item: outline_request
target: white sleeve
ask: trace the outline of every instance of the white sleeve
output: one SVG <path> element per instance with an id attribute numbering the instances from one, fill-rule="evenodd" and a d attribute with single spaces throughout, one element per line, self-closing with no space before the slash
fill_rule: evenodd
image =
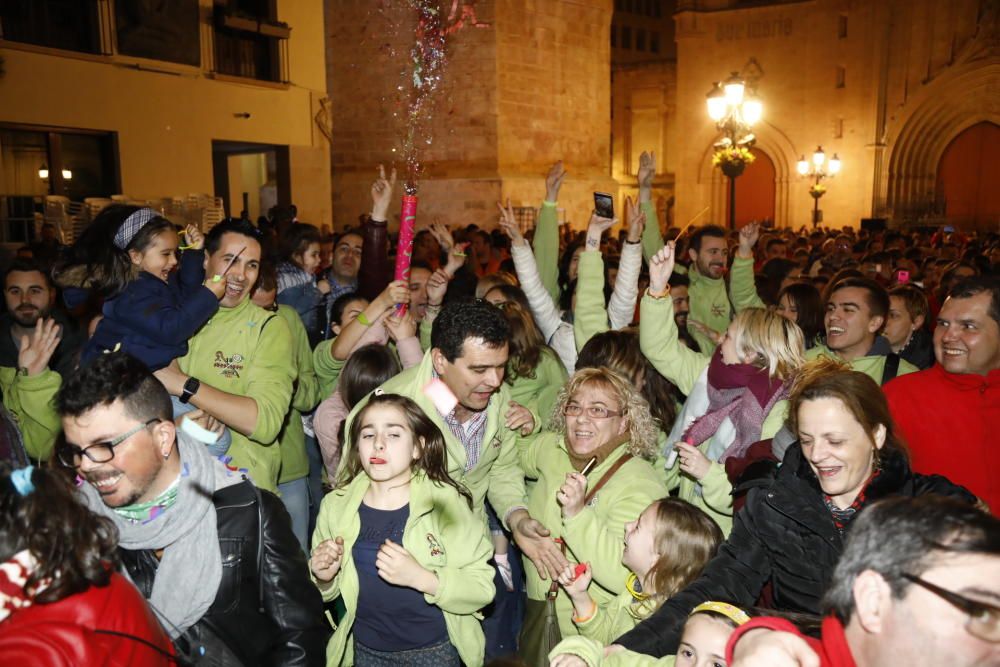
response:
<path id="1" fill-rule="evenodd" d="M 515 265 L 515 269 L 522 288 L 527 298 L 536 323 L 545 340 L 551 340 L 559 327 L 563 323 L 559 310 L 541 281 L 534 255 L 529 245 L 511 244 L 511 254 Z"/>
<path id="2" fill-rule="evenodd" d="M 609 300 L 607 310 L 611 330 L 618 330 L 629 326 L 635 318 L 635 310 L 638 293 L 638 279 L 641 271 L 642 261 L 642 243 L 631 244 L 625 242 L 619 262 L 619 267 L 614 290 Z"/>
<path id="3" fill-rule="evenodd" d="M 575 371 L 575 367 L 577 359 L 577 351 L 576 347 L 573 326 L 563 321 L 553 334 L 548 340 L 548 344 L 561 360 L 567 371 L 571 376 Z"/>

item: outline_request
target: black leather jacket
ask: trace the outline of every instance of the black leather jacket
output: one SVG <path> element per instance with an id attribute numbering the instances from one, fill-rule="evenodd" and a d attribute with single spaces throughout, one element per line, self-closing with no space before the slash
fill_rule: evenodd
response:
<path id="1" fill-rule="evenodd" d="M 328 633 L 320 594 L 309 578 L 306 560 L 292 531 L 289 517 L 280 500 L 268 491 L 259 491 L 249 481 L 218 490 L 213 496 L 223 568 L 223 575 L 215 600 L 204 617 L 175 642 L 181 652 L 187 654 L 207 636 L 218 636 L 245 667 L 268 666 L 321 666 L 325 664 L 325 649 Z M 152 550 L 132 551 L 119 549 L 123 564 L 132 580 L 148 600 L 159 563 Z M 209 664 L 237 665 L 232 659 L 214 660 L 208 658 Z"/>

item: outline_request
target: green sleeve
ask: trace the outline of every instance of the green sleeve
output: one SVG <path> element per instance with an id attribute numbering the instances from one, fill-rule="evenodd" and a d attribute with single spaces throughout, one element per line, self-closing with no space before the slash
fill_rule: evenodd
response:
<path id="1" fill-rule="evenodd" d="M 579 562 L 589 562 L 592 568 L 594 581 L 602 587 L 615 593 L 622 592 L 629 570 L 621 563 L 625 524 L 635 520 L 653 501 L 666 495 L 665 489 L 653 480 L 650 473 L 647 477 L 633 477 L 617 484 L 611 482 L 602 490 L 597 502 L 606 506 L 605 515 L 601 518 L 593 506 L 586 506 L 571 518 L 564 518 L 562 534 L 567 546 Z M 628 478 L 628 470 L 622 470 L 623 477 Z M 636 467 L 632 466 L 633 476 Z"/>
<path id="2" fill-rule="evenodd" d="M 558 303 L 559 295 L 558 275 L 559 251 L 559 230 L 557 202 L 543 201 L 540 211 L 533 240 L 533 250 L 542 284 L 549 293 L 554 302 Z"/>
<path id="3" fill-rule="evenodd" d="M 732 500 L 732 486 L 725 471 L 724 465 L 713 461 L 706 475 L 700 480 L 705 504 L 713 511 L 726 517 L 731 521 L 733 513 Z"/>
<path id="4" fill-rule="evenodd" d="M 288 351 L 292 346 L 292 338 L 287 325 L 281 317 L 275 317 L 262 327 L 253 363 L 246 369 L 249 376 L 243 395 L 252 398 L 257 404 L 257 423 L 249 438 L 258 443 L 269 444 L 274 442 L 280 432 L 291 403 L 295 370 L 289 365 L 287 357 Z"/>
<path id="5" fill-rule="evenodd" d="M 447 524 L 442 523 L 441 539 L 447 551 L 447 564 L 434 570 L 439 582 L 436 595 L 424 595 L 426 601 L 449 613 L 467 615 L 475 613 L 491 602 L 495 596 L 494 569 L 487 563 L 493 554 L 493 546 L 483 528 L 482 519 L 474 514 L 465 501 L 456 493 L 443 504 L 449 520 Z"/>
<path id="6" fill-rule="evenodd" d="M 16 368 L 0 367 L 0 387 L 4 405 L 16 421 L 27 453 L 33 459 L 39 461 L 48 460 L 51 456 L 56 439 L 61 431 L 61 423 L 54 404 L 54 398 L 61 385 L 61 376 L 54 371 L 48 369 L 34 376 L 18 376 Z"/>
<path id="7" fill-rule="evenodd" d="M 760 439 L 764 440 L 766 439 L 773 438 L 784 425 L 787 416 L 788 406 L 788 400 L 781 400 L 776 403 L 765 418 L 762 424 Z"/>
<path id="8" fill-rule="evenodd" d="M 677 328 L 674 318 L 673 303 L 669 296 L 657 299 L 645 294 L 640 303 L 640 324 L 639 331 L 640 349 L 656 370 L 673 383 L 685 395 L 689 394 L 695 383 L 710 362 L 710 357 L 691 350 L 679 341 Z"/>
<path id="9" fill-rule="evenodd" d="M 418 334 L 421 350 L 426 353 L 431 347 L 431 337 L 433 321 L 437 317 L 426 314 L 419 324 Z"/>
<path id="10" fill-rule="evenodd" d="M 487 490 L 487 496 L 490 503 L 496 511 L 499 518 L 505 523 L 509 512 L 518 506 L 525 507 L 527 503 L 524 481 L 525 475 L 519 463 L 518 433 L 501 425 L 506 432 L 501 442 L 500 454 L 494 462 L 489 475 L 489 486 Z"/>
<path id="11" fill-rule="evenodd" d="M 556 447 L 556 440 L 560 435 L 549 431 L 544 431 L 537 434 L 517 438 L 518 462 L 525 477 L 532 479 L 538 479 L 541 473 L 540 466 L 540 454 L 544 451 Z"/>
<path id="12" fill-rule="evenodd" d="M 600 252 L 595 250 L 585 250 L 580 255 L 576 293 L 576 308 L 574 312 L 574 333 L 577 350 L 581 350 L 588 340 L 595 335 L 605 332 L 609 327 L 604 295 L 604 264 Z"/>
<path id="13" fill-rule="evenodd" d="M 640 205 L 641 209 L 646 214 L 646 222 L 641 241 L 642 241 L 643 255 L 644 259 L 648 263 L 652 257 L 657 252 L 665 245 L 660 230 L 656 209 L 652 202 L 645 202 Z"/>
<path id="14" fill-rule="evenodd" d="M 332 395 L 337 383 L 341 371 L 346 361 L 334 359 L 331 352 L 332 339 L 320 342 L 312 353 L 313 367 L 319 383 L 320 395 L 324 399 Z"/>
<path id="15" fill-rule="evenodd" d="M 599 641 L 604 645 L 609 645 L 620 636 L 633 629 L 637 623 L 627 608 L 632 598 L 631 592 L 617 595 L 609 604 L 599 605 L 592 617 L 582 622 L 573 621 L 575 625 L 583 636 Z"/>
<path id="16" fill-rule="evenodd" d="M 295 349 L 297 368 L 297 375 L 295 391 L 292 400 L 291 407 L 302 413 L 306 413 L 314 409 L 322 399 L 320 381 L 315 371 L 313 360 L 313 353 L 310 347 L 307 333 L 297 313 L 293 311 L 284 318 L 292 336 Z M 281 307 L 278 314 L 281 314 L 285 307 Z"/>
<path id="17" fill-rule="evenodd" d="M 756 289 L 754 271 L 754 260 L 750 258 L 735 257 L 732 266 L 730 282 L 731 299 L 735 311 L 739 312 L 748 308 L 765 308 L 766 304 L 760 298 Z"/>
<path id="18" fill-rule="evenodd" d="M 311 540 L 311 546 L 314 550 L 319 544 L 327 540 L 336 538 L 340 533 L 335 527 L 342 525 L 342 517 L 338 516 L 337 506 L 334 501 L 338 497 L 331 493 L 323 498 L 317 518 L 314 531 Z M 349 554 L 345 553 L 342 562 L 341 568 L 334 577 L 329 587 L 325 589 L 320 588 L 322 599 L 326 602 L 330 602 L 340 596 L 340 587 L 343 570 L 343 564 Z M 319 583 L 310 569 L 309 576 L 319 589 Z M 351 548 L 345 544 L 345 551 Z"/>

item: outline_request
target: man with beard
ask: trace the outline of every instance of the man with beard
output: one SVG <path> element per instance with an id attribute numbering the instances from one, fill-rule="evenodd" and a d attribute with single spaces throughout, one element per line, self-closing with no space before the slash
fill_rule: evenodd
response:
<path id="1" fill-rule="evenodd" d="M 39 321 L 51 317 L 55 320 L 59 328 L 60 342 L 53 355 L 50 367 L 65 378 L 76 366 L 76 356 L 84 340 L 76 328 L 59 308 L 53 308 L 54 289 L 46 273 L 38 263 L 30 260 L 15 260 L 4 274 L 3 285 L 7 311 L 0 316 L 0 366 L 16 368 L 19 351 L 23 338 L 32 336 Z"/>
<path id="2" fill-rule="evenodd" d="M 688 348 L 696 352 L 700 351 L 697 341 L 691 335 L 687 327 L 690 310 L 689 285 L 689 279 L 685 275 L 673 273 L 670 280 L 671 287 L 670 296 L 673 303 L 674 318 L 678 331 L 678 337 Z"/>
<path id="3" fill-rule="evenodd" d="M 203 445 L 175 429 L 169 395 L 143 364 L 123 353 L 102 354 L 68 379 L 56 401 L 67 443 L 58 452 L 60 461 L 84 479 L 80 490 L 89 509 L 115 524 L 123 570 L 149 602 L 182 656 L 195 659 L 194 664 L 316 667 L 324 663 L 325 632 L 320 595 L 309 580 L 306 563 L 281 502 L 270 492 L 258 490 L 244 477 L 208 454 Z"/>
<path id="4" fill-rule="evenodd" d="M 234 466 L 246 469 L 257 487 L 276 491 L 281 457 L 276 441 L 290 406 L 297 371 L 288 354 L 293 347 L 291 333 L 282 318 L 253 304 L 249 296 L 259 274 L 261 250 L 257 231 L 249 222 L 231 219 L 212 228 L 205 238 L 205 269 L 208 276 L 224 276 L 226 287 L 218 312 L 189 341 L 187 355 L 155 373 L 170 394 L 198 409 L 203 414 L 190 413 L 196 419 L 209 417 L 225 424 L 232 430 L 232 443 L 226 455 Z"/>
<path id="5" fill-rule="evenodd" d="M 722 332 L 726 331 L 732 318 L 733 308 L 730 302 L 725 276 L 729 249 L 725 230 L 715 225 L 708 225 L 697 229 L 691 236 L 688 252 L 691 263 L 688 270 L 691 318 L 713 331 Z M 711 338 L 689 324 L 689 332 L 697 342 L 701 352 L 705 354 L 713 354 L 716 345 Z"/>

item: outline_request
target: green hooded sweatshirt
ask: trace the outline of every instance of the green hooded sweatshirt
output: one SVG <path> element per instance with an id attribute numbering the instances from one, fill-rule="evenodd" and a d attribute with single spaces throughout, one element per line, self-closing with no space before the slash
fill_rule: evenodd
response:
<path id="1" fill-rule="evenodd" d="M 309 470 L 308 458 L 305 447 L 305 434 L 302 423 L 302 414 L 312 411 L 320 401 L 320 383 L 313 367 L 313 359 L 307 333 L 296 310 L 289 305 L 279 305 L 277 313 L 287 325 L 293 342 L 294 358 L 297 374 L 291 408 L 286 415 L 284 424 L 278 438 L 278 443 L 281 455 L 281 465 L 278 482 L 280 484 L 307 477 Z"/>
<path id="2" fill-rule="evenodd" d="M 24 445 L 28 455 L 37 462 L 46 461 L 51 457 L 56 439 L 61 431 L 61 421 L 54 404 L 54 398 L 61 386 L 61 377 L 57 372 L 47 369 L 34 376 L 19 376 L 15 367 L 0 367 L 0 388 L 4 407 L 9 411 L 21 433 Z"/>
<path id="3" fill-rule="evenodd" d="M 259 488 L 275 492 L 282 460 L 277 439 L 290 407 L 296 368 L 290 357 L 294 350 L 292 338 L 287 325 L 280 316 L 258 307 L 247 298 L 234 308 L 220 308 L 216 314 L 188 343 L 188 353 L 178 361 L 182 372 L 224 392 L 253 399 L 257 403 L 258 417 L 254 430 L 248 437 L 232 429 L 232 443 L 227 453 L 232 465 L 246 469 L 253 481 Z"/>

